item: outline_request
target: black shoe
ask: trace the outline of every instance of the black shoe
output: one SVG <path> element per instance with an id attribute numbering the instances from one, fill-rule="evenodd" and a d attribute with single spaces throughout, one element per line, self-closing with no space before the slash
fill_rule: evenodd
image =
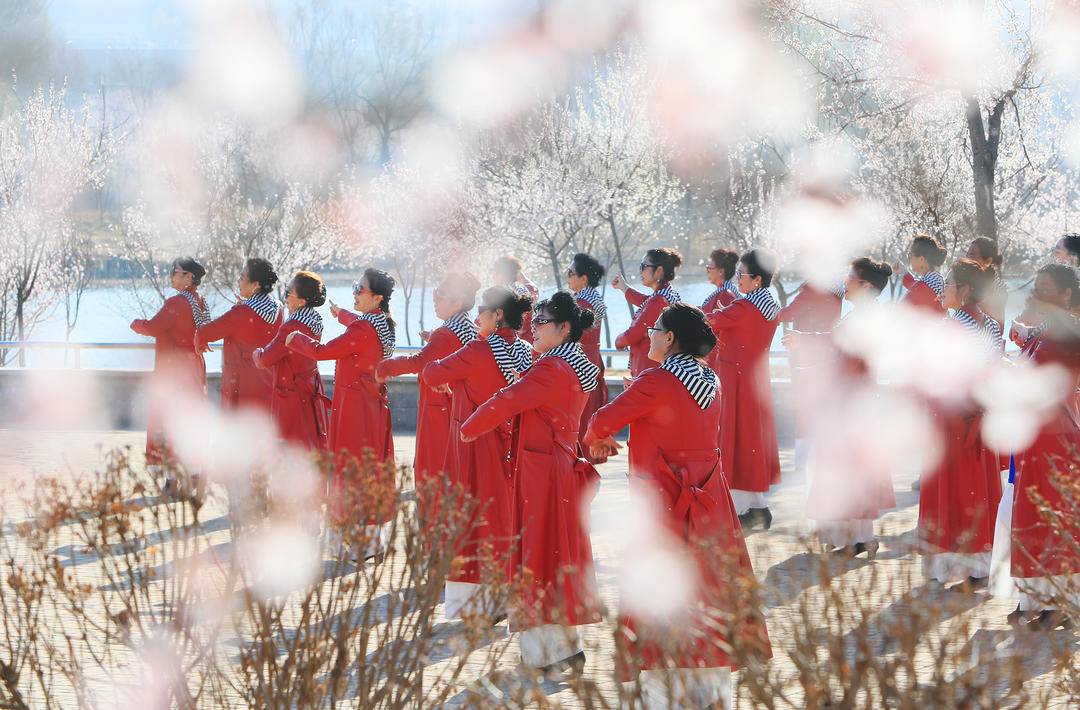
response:
<path id="1" fill-rule="evenodd" d="M 579 652 L 567 658 L 546 666 L 539 668 L 540 672 L 546 676 L 557 676 L 569 671 L 576 676 L 580 676 L 583 672 L 586 660 L 584 650 Z"/>
<path id="2" fill-rule="evenodd" d="M 753 509 L 751 509 L 740 515 L 738 517 L 741 527 L 745 530 L 749 530 L 753 527 L 756 517 Z"/>
<path id="3" fill-rule="evenodd" d="M 1017 607 L 1014 611 L 1007 615 L 1007 621 L 1010 625 L 1018 627 L 1024 623 L 1032 620 L 1038 616 L 1037 612 L 1031 611 L 1024 611 L 1020 609 L 1019 603 Z"/>
<path id="4" fill-rule="evenodd" d="M 874 559 L 879 548 L 879 544 L 877 540 L 870 540 L 872 541 L 856 543 L 853 555 L 857 555 L 866 552 L 868 561 Z"/>
<path id="5" fill-rule="evenodd" d="M 508 614 L 505 612 L 501 612 L 494 616 L 491 620 L 491 626 L 493 627 L 497 626 L 504 621 L 508 620 Z"/>
<path id="6" fill-rule="evenodd" d="M 747 511 L 755 514 L 756 522 L 760 521 L 764 530 L 770 530 L 773 517 L 769 508 L 765 507 L 766 508 L 753 508 Z"/>
<path id="7" fill-rule="evenodd" d="M 1026 626 L 1026 628 L 1038 631 L 1043 631 L 1054 630 L 1059 628 L 1068 629 L 1072 627 L 1072 621 L 1062 610 L 1043 610 L 1038 617 L 1030 621 Z"/>
<path id="8" fill-rule="evenodd" d="M 830 555 L 834 557 L 852 558 L 856 553 L 857 555 L 856 547 L 852 545 L 848 545 L 840 547 L 833 547 L 829 552 Z"/>

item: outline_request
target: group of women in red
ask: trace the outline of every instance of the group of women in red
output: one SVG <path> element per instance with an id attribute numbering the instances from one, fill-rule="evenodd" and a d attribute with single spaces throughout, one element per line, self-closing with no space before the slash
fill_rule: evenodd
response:
<path id="1" fill-rule="evenodd" d="M 446 586 L 446 615 L 508 612 L 526 665 L 547 670 L 580 670 L 585 661 L 579 626 L 600 620 L 586 511 L 601 479 L 594 467 L 622 448 L 615 435 L 628 427 L 630 489 L 650 501 L 658 520 L 697 568 L 696 610 L 721 615 L 723 623 L 675 625 L 627 613 L 618 664 L 623 681 L 639 681 L 646 690 L 669 686 L 672 669 L 694 669 L 687 691 L 706 703 L 724 699 L 735 646 L 768 658 L 768 636 L 760 613 L 737 599 L 752 573 L 743 531 L 773 522 L 765 495 L 781 479 L 768 354 L 779 323 L 788 323 L 798 440 L 814 439 L 807 511 L 826 545 L 841 554 L 875 554 L 874 521 L 895 503 L 889 472 L 830 466 L 832 459 L 849 461 L 852 442 L 814 430 L 809 412 L 821 404 L 810 393 L 825 371 L 843 373 L 843 386 L 829 391 L 837 408 L 876 385 L 865 363 L 834 345 L 851 318 L 872 307 L 894 274 L 890 265 L 867 257 L 853 261 L 842 289 L 807 286 L 783 309 L 770 292 L 777 257 L 766 249 L 712 251 L 705 272 L 715 289 L 699 308 L 685 304 L 672 285 L 683 259 L 673 248 L 648 249 L 638 267 L 645 293 L 629 287 L 621 274 L 611 281 L 634 311 L 631 325 L 614 340 L 617 348 L 630 350 L 630 374 L 620 395 L 609 401 L 599 337 L 607 309 L 599 291 L 605 268 L 588 254 L 575 254 L 566 273 L 569 288 L 541 301 L 515 258 L 499 259 L 490 289 L 468 273 L 448 273 L 432 294 L 441 326 L 421 335 L 426 344 L 415 354 L 394 358 L 395 326 L 389 307 L 395 281 L 379 269 L 367 269 L 353 287 L 353 312 L 330 304 L 345 333 L 322 343 L 324 286 L 318 275 L 301 270 L 289 282 L 283 309 L 271 295 L 278 277 L 265 260 L 249 258 L 238 281 L 239 303 L 213 321 L 196 289 L 206 271 L 192 259 L 177 259 L 170 279 L 178 292 L 152 320 L 132 323 L 134 331 L 157 338 L 158 372 L 206 392 L 202 353 L 210 341 L 224 340 L 222 403 L 228 407 L 253 406 L 268 410 L 283 440 L 335 457 L 333 491 L 347 491 L 346 468 L 352 460 L 383 462 L 391 486 L 394 454 L 387 379 L 415 374 L 420 388 L 414 471 L 419 490 L 455 485 L 483 506 L 468 540 L 459 541 L 462 560 Z M 982 443 L 977 405 L 931 402 L 945 450 L 937 467 L 921 479 L 919 524 L 928 578 L 976 585 L 987 576 L 1000 485 L 1001 456 Z M 944 249 L 930 236 L 920 235 L 911 244 L 906 301 L 972 337 L 991 359 L 1003 350 L 1004 289 L 996 243 L 979 238 L 943 277 Z M 1031 303 L 1014 335 L 1031 361 L 1068 367 L 1074 391 L 1080 372 L 1080 341 L 1071 309 L 1080 298 L 1074 268 L 1052 264 L 1039 271 Z M 1018 494 L 1012 512 L 1013 576 L 1031 581 L 1026 599 L 1043 599 L 1038 579 L 1078 573 L 1078 560 L 1055 547 L 1030 495 Z M 1053 502 L 1050 459 L 1080 442 L 1077 397 L 1070 394 L 1066 407 L 1048 423 L 1028 450 L 1015 453 L 1018 491 L 1033 488 Z M 492 568 L 527 581 L 512 610 L 488 608 L 483 581 Z M 1016 614 L 1043 626 L 1066 624 L 1058 610 L 1022 603 Z M 152 410 L 148 432 L 148 456 L 167 451 L 167 436 Z M 334 401 L 326 399 L 317 361 L 335 360 Z M 349 496 L 334 495 L 329 513 L 341 520 L 350 517 Z M 383 526 L 394 512 L 389 508 L 364 522 Z M 851 302 L 853 315 L 840 319 L 842 298 Z"/>

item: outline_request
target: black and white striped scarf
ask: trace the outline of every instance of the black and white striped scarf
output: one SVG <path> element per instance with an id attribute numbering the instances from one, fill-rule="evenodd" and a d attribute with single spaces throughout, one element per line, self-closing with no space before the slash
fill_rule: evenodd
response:
<path id="1" fill-rule="evenodd" d="M 362 313 L 358 315 L 359 319 L 370 323 L 374 328 L 381 344 L 384 357 L 389 357 L 393 354 L 396 344 L 396 340 L 395 333 L 390 327 L 386 314 L 380 311 L 369 313 Z"/>
<path id="2" fill-rule="evenodd" d="M 600 371 L 599 367 L 588 360 L 578 342 L 566 342 L 544 353 L 541 357 L 556 357 L 564 360 L 570 365 L 576 374 L 583 392 L 589 393 L 598 386 L 597 377 Z"/>
<path id="3" fill-rule="evenodd" d="M 929 271 L 917 280 L 928 285 L 939 298 L 943 293 L 944 287 L 944 279 L 940 273 L 936 271 Z"/>
<path id="4" fill-rule="evenodd" d="M 696 402 L 700 409 L 705 410 L 712 404 L 719 390 L 717 376 L 712 370 L 687 353 L 676 353 L 665 358 L 659 367 L 673 374 L 683 385 Z"/>
<path id="5" fill-rule="evenodd" d="M 462 346 L 476 339 L 478 334 L 478 329 L 474 322 L 470 319 L 467 312 L 461 311 L 445 321 L 443 325 L 453 333 L 459 340 Z"/>
<path id="6" fill-rule="evenodd" d="M 775 320 L 778 316 L 780 308 L 771 293 L 767 288 L 760 288 L 742 297 L 757 308 L 766 319 L 770 321 Z"/>
<path id="7" fill-rule="evenodd" d="M 526 370 L 532 365 L 532 349 L 525 341 L 515 338 L 512 344 L 508 344 L 503 338 L 496 334 L 492 334 L 486 339 L 492 351 L 496 363 L 507 384 L 512 384 L 516 379 L 517 374 Z"/>
<path id="8" fill-rule="evenodd" d="M 724 283 L 722 289 L 731 292 L 734 296 L 738 297 L 742 295 L 738 288 L 738 278 L 731 278 Z"/>
<path id="9" fill-rule="evenodd" d="M 721 293 L 729 291 L 726 282 L 724 285 L 717 288 L 702 302 L 701 308 L 704 309 L 712 299 L 716 298 Z"/>
<path id="10" fill-rule="evenodd" d="M 591 286 L 587 286 L 577 293 L 577 297 L 589 303 L 595 316 L 596 327 L 598 327 L 606 314 L 606 305 L 599 291 Z"/>
<path id="11" fill-rule="evenodd" d="M 297 321 L 307 326 L 312 332 L 316 339 L 320 338 L 323 331 L 323 323 L 321 315 L 311 307 L 306 306 L 290 314 L 286 322 L 291 321 Z"/>
<path id="12" fill-rule="evenodd" d="M 669 284 L 656 291 L 654 295 L 659 296 L 665 299 L 670 306 L 681 301 L 681 295 L 676 291 Z"/>
<path id="13" fill-rule="evenodd" d="M 274 297 L 267 293 L 257 293 L 242 302 L 251 309 L 268 324 L 276 323 L 281 305 Z"/>
<path id="14" fill-rule="evenodd" d="M 191 309 L 193 318 L 196 328 L 204 327 L 211 322 L 210 314 L 207 308 L 201 304 L 199 298 L 195 295 L 188 291 L 183 290 L 178 292 L 188 303 Z"/>
<path id="15" fill-rule="evenodd" d="M 1003 345 L 1000 329 L 995 320 L 984 315 L 982 324 L 973 315 L 962 309 L 954 309 L 951 315 L 952 319 L 964 327 L 967 332 L 983 341 L 991 350 L 996 350 Z"/>
<path id="16" fill-rule="evenodd" d="M 840 299 L 843 300 L 846 295 L 846 286 L 844 283 L 840 283 L 830 288 L 828 292 Z"/>

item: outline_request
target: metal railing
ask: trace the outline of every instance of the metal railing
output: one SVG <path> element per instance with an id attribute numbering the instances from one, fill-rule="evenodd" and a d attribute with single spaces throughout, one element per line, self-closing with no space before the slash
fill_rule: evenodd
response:
<path id="1" fill-rule="evenodd" d="M 59 350 L 73 353 L 73 369 L 82 369 L 83 351 L 151 351 L 155 348 L 153 342 L 87 342 L 65 341 L 30 341 L 0 341 L 0 350 L 20 350 L 24 355 L 26 351 L 41 350 Z M 603 348 L 599 351 L 610 367 L 615 361 L 625 365 L 628 359 L 628 351 Z M 770 360 L 774 362 L 785 362 L 787 358 L 787 351 L 775 350 L 770 352 Z M 395 351 L 400 354 L 415 353 L 421 351 L 421 346 L 398 346 Z M 219 351 L 223 348 L 221 343 L 210 344 L 212 351 Z M 19 366 L 9 361 L 5 358 L 6 367 Z"/>

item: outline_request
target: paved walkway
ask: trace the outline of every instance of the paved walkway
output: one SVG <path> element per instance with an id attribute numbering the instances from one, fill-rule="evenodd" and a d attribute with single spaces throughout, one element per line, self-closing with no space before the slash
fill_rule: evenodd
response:
<path id="1" fill-rule="evenodd" d="M 959 629 L 969 641 L 958 653 L 973 665 L 988 668 L 1011 657 L 1023 663 L 1027 689 L 1034 694 L 1030 706 L 1066 705 L 1064 698 L 1051 698 L 1054 670 L 1049 650 L 1051 644 L 1071 648 L 1076 661 L 1076 640 L 1071 632 L 1058 632 L 1052 637 L 1013 633 L 1004 620 L 1014 603 L 980 594 L 970 597 L 929 587 L 922 581 L 918 557 L 911 552 L 917 515 L 917 494 L 910 492 L 911 479 L 896 480 L 898 508 L 879 521 L 877 530 L 882 547 L 875 561 L 857 560 L 835 568 L 846 589 L 859 596 L 872 613 L 864 622 L 871 625 L 870 639 L 886 658 L 906 652 L 895 643 L 895 629 L 913 621 L 912 598 L 929 599 L 948 609 L 930 633 L 954 636 Z M 803 481 L 792 470 L 790 450 L 781 453 L 785 484 L 768 497 L 775 518 L 772 531 L 751 533 L 748 540 L 755 571 L 766 587 L 766 611 L 775 654 L 772 664 L 778 674 L 789 673 L 794 679 L 795 667 L 788 653 L 794 649 L 790 631 L 817 622 L 824 626 L 833 622 L 814 617 L 821 601 L 818 556 L 809 554 L 799 524 L 804 490 Z M 126 445 L 140 451 L 144 435 L 140 432 L 0 432 L 0 482 L 27 475 L 52 473 L 59 467 L 75 472 L 98 465 L 102 451 Z M 602 595 L 614 608 L 617 597 L 614 575 L 620 525 L 628 504 L 626 476 L 627 464 L 625 453 L 600 467 L 604 482 L 592 508 L 594 548 Z M 588 662 L 585 675 L 614 699 L 611 628 L 603 623 L 586 630 Z M 568 686 L 549 683 L 543 687 L 549 701 L 570 706 L 582 706 Z M 502 633 L 495 642 L 504 652 L 500 664 L 513 669 L 517 659 L 516 641 Z M 921 682 L 933 678 L 934 659 L 929 655 L 915 660 Z M 469 658 L 477 677 L 486 669 L 483 647 Z M 396 450 L 412 456 L 413 436 L 395 437 Z M 792 705 L 801 706 L 801 689 L 792 682 Z M 740 694 L 739 707 L 753 706 L 744 689 Z M 851 631 L 860 620 L 835 621 Z M 465 685 L 455 699 L 467 701 Z M 474 681 L 467 670 L 464 681 Z M 430 670 L 438 673 L 438 662 Z"/>

